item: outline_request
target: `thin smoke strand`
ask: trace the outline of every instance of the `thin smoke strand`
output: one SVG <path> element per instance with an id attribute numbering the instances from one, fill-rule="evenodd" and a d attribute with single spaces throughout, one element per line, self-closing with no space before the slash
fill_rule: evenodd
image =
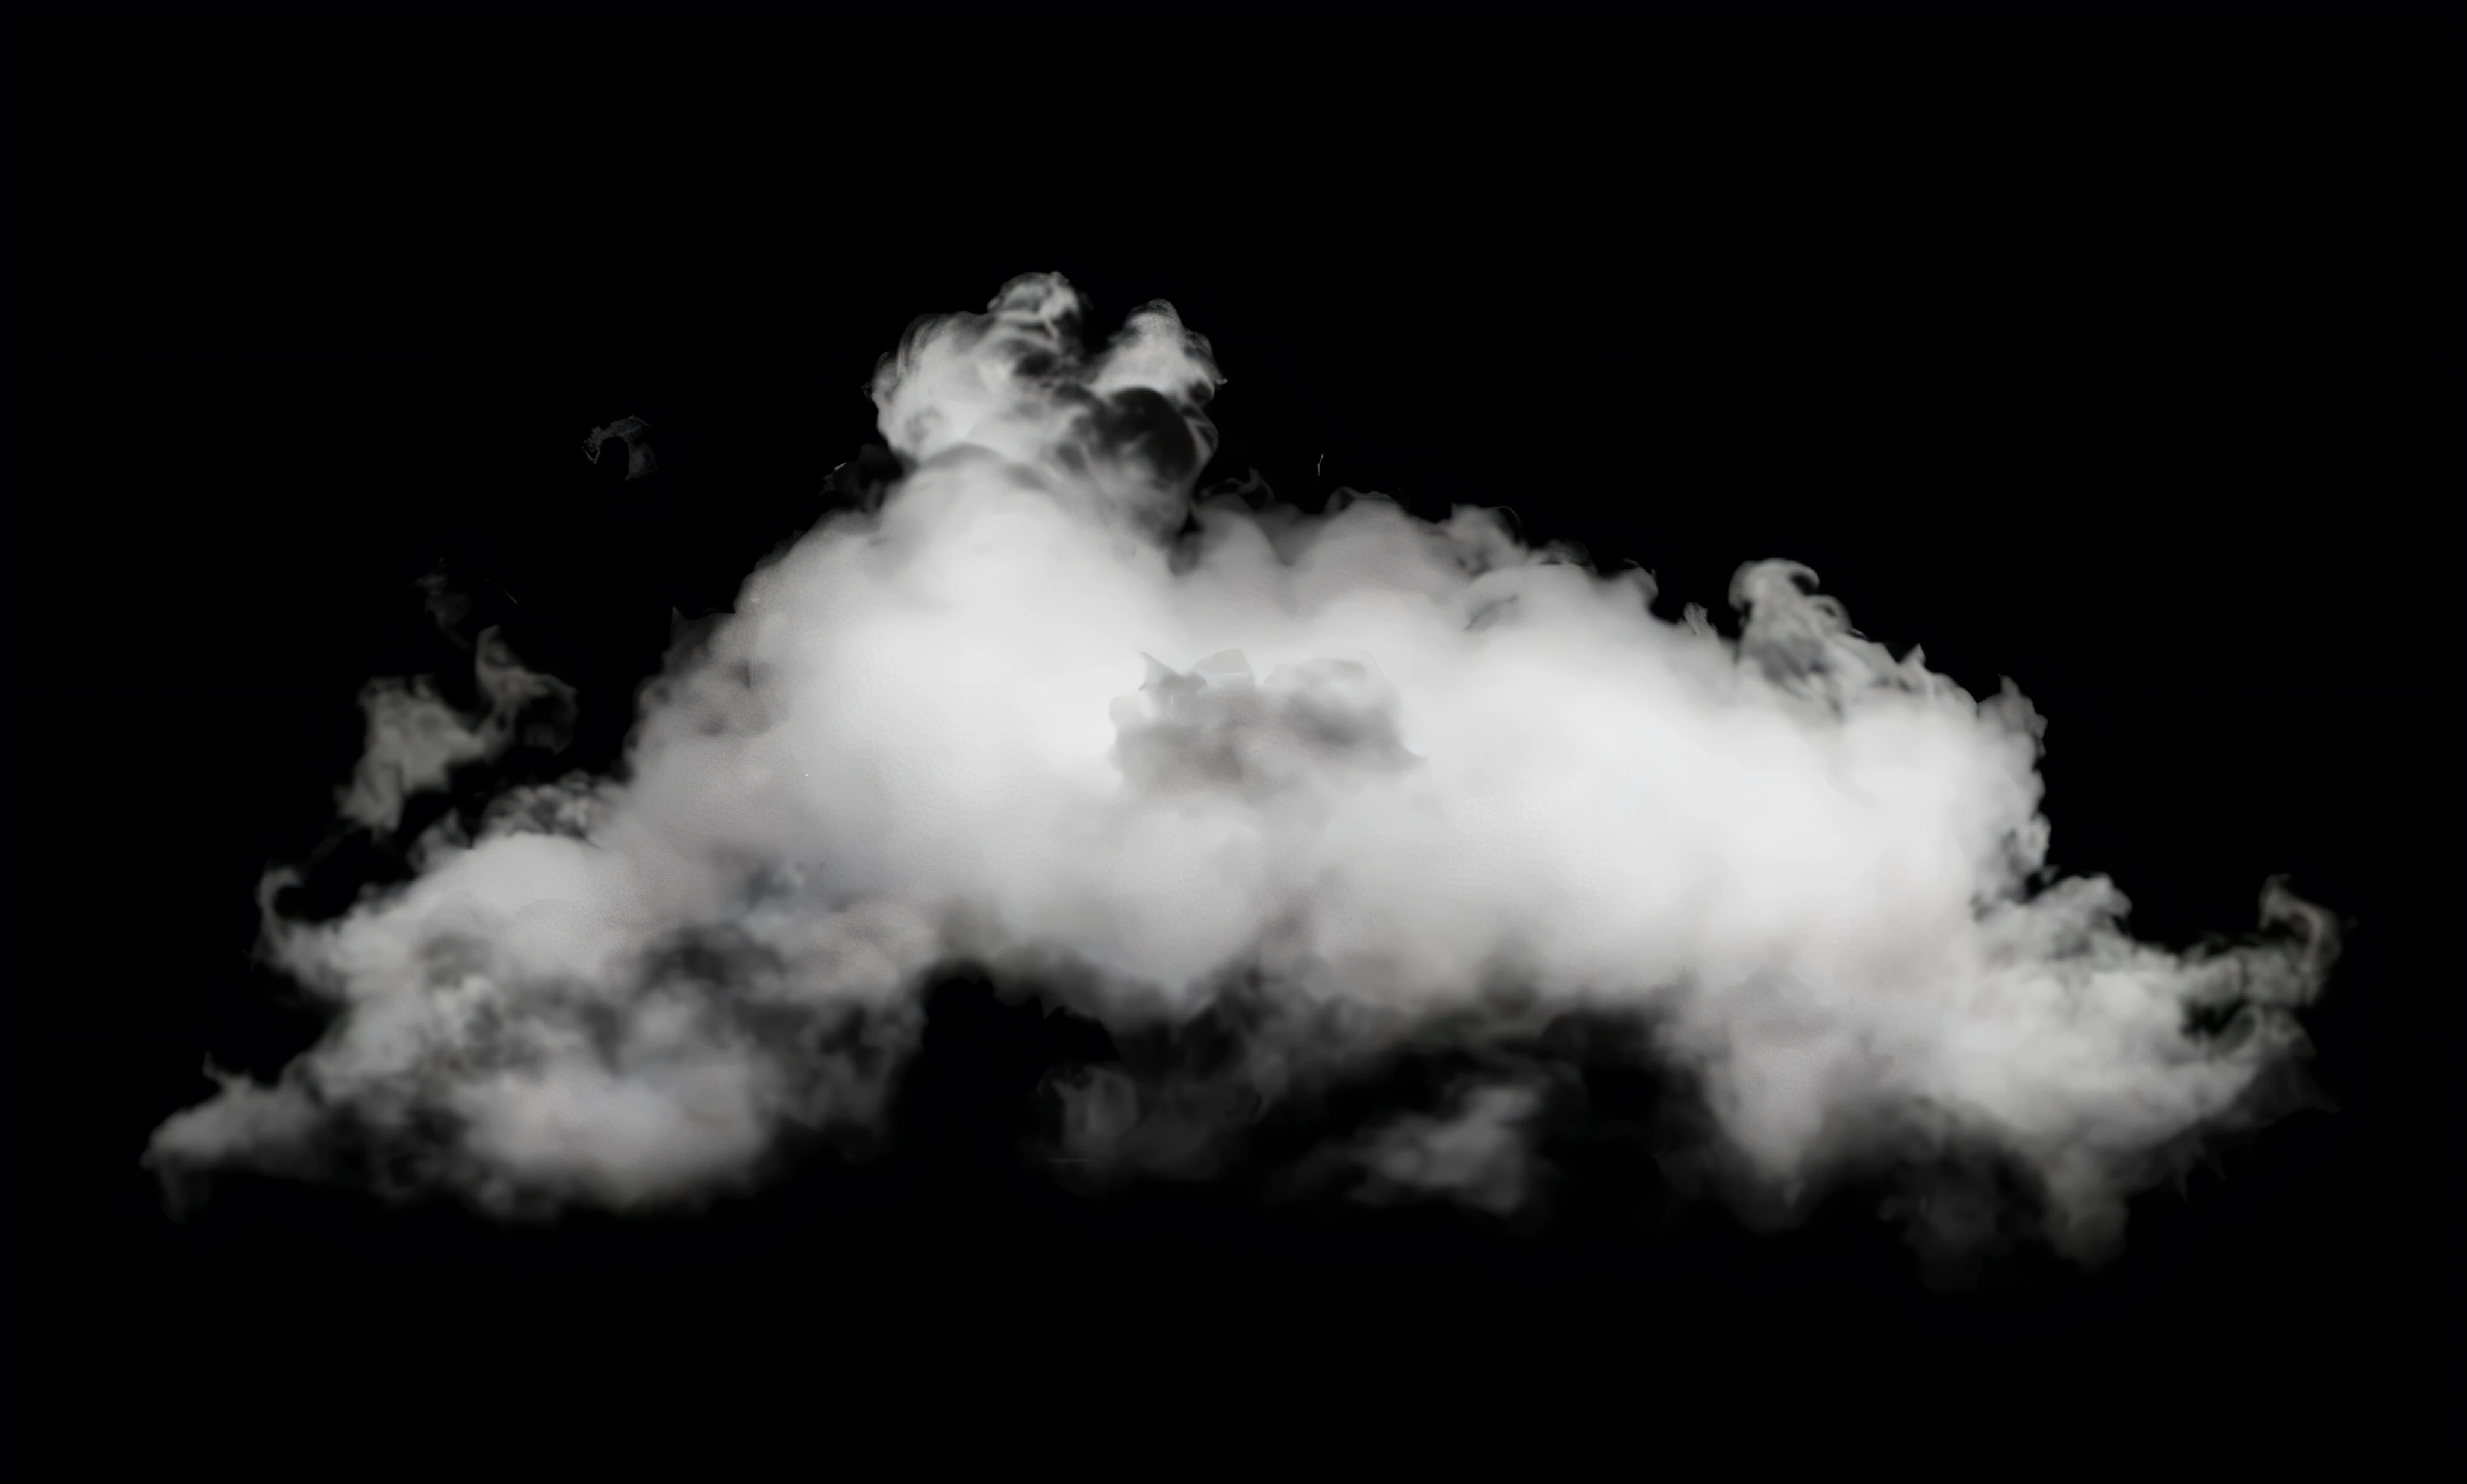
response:
<path id="1" fill-rule="evenodd" d="M 1203 410 L 1220 380 L 1208 343 L 1152 304 L 1094 357 L 1078 349 L 1079 300 L 1055 275 L 1018 279 L 984 313 L 920 321 L 877 371 L 872 393 L 905 475 L 874 510 L 837 514 L 749 579 L 735 616 L 646 695 L 622 776 L 510 792 L 467 840 L 449 821 L 419 843 L 418 879 L 322 923 L 265 912 L 265 956 L 336 1007 L 331 1032 L 269 1087 L 238 1078 L 158 1130 L 147 1158 L 175 1186 L 220 1166 L 461 1193 L 497 1213 L 691 1199 L 758 1180 L 782 1130 L 873 1125 L 921 1025 L 917 994 L 939 967 L 975 962 L 1127 1033 L 1215 1013 L 1240 1034 L 1209 1068 L 1087 1068 L 1059 1080 L 1061 1157 L 1080 1172 L 1208 1174 L 1261 1110 L 1292 1105 L 1406 1045 L 1450 1044 L 1479 1054 L 1448 1102 L 1332 1141 L 1320 1162 L 1368 1194 L 1430 1192 L 1509 1211 L 1535 1190 L 1534 1133 L 1556 1085 L 1529 1032 L 1572 1013 L 1649 1026 L 1650 1055 L 1687 1071 L 1709 1120 L 1699 1160 L 1747 1210 L 1788 1211 L 1845 1170 L 1937 1165 L 1983 1149 L 2026 1174 L 2047 1239 L 2085 1261 L 2115 1249 L 2125 1203 L 2212 1129 L 2271 1115 L 2336 948 L 2332 918 L 2272 883 L 2261 898 L 2266 941 L 2188 956 L 2139 944 L 2121 929 L 2125 898 L 2103 877 L 2045 885 L 2038 716 L 2012 686 L 1985 701 L 1861 638 L 1795 564 L 1752 563 L 1732 586 L 1741 638 L 1650 614 L 1651 582 L 1527 549 L 1484 509 L 1425 523 L 1374 497 L 1320 516 L 1191 490 L 1216 441 Z M 372 691 L 371 748 L 346 809 L 361 825 L 392 827 L 403 795 L 504 744 L 516 705 L 565 694 L 494 646 L 488 719 L 458 721 L 425 691 Z M 1944 1201 L 1918 1235 L 1958 1245 L 1976 1214 Z"/>

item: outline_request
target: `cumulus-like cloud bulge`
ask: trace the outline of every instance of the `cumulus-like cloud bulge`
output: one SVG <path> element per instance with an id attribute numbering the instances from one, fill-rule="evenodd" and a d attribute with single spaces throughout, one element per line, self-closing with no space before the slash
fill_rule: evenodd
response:
<path id="1" fill-rule="evenodd" d="M 338 1007 L 332 1032 L 269 1088 L 239 1081 L 161 1127 L 150 1157 L 168 1175 L 232 1163 L 450 1186 L 498 1209 L 687 1198 L 756 1178 L 782 1131 L 875 1121 L 917 1029 L 919 985 L 956 960 L 1064 999 L 1122 1035 L 1205 1021 L 1219 1031 L 1211 1056 L 1085 1068 L 1055 1077 L 1057 1165 L 1098 1180 L 1147 1169 L 1204 1176 L 1249 1124 L 1408 1046 L 1455 1047 L 1463 1070 L 1433 1105 L 1398 1111 L 1322 1153 L 1370 1196 L 1429 1192 L 1508 1211 L 1544 1178 L 1529 1134 L 1560 1097 L 1549 1026 L 1572 1014 L 1641 1026 L 1641 1053 L 1684 1070 L 1702 1109 L 1702 1163 L 1746 1198 L 1783 1203 L 1840 1171 L 1989 1156 L 2025 1174 L 2053 1242 L 2086 1257 L 2113 1247 L 2127 1196 L 2208 1128 L 2261 1113 L 2255 1090 L 2302 1045 L 2290 1012 L 2319 991 L 2334 946 L 2327 915 L 2271 886 L 2260 942 L 2187 956 L 2136 942 L 2106 879 L 2045 880 L 2038 716 L 2013 687 L 1984 700 L 1858 636 L 1803 568 L 1768 560 L 1738 573 L 1739 639 L 1652 615 L 1650 582 L 1528 550 L 1483 509 L 1429 524 L 1373 498 L 1318 516 L 1190 491 L 1216 440 L 1203 410 L 1220 380 L 1208 345 L 1160 304 L 1138 312 L 1101 354 L 1080 351 L 1076 295 L 1050 275 L 1011 283 L 985 313 L 921 322 L 878 371 L 872 393 L 904 473 L 876 509 L 838 514 L 749 580 L 735 617 L 646 696 L 623 776 L 514 792 L 473 838 L 432 841 L 418 879 L 324 923 L 267 918 L 268 956 Z M 345 812 L 376 826 L 508 725 L 464 721 L 419 691 L 372 693 L 372 750 Z"/>

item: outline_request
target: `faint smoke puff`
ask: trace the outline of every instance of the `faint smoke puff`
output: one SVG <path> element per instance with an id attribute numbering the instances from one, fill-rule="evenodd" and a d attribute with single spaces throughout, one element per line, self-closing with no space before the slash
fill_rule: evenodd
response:
<path id="1" fill-rule="evenodd" d="M 645 478 L 657 471 L 657 461 L 649 440 L 650 425 L 641 418 L 629 416 L 614 423 L 593 430 L 582 443 L 587 459 L 595 464 L 599 462 L 606 443 L 613 440 L 621 443 L 626 452 L 625 480 L 630 481 Z"/>

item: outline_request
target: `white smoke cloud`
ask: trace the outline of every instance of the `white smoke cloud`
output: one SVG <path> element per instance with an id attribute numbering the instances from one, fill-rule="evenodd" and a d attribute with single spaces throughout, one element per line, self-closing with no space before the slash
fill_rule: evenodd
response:
<path id="1" fill-rule="evenodd" d="M 1234 1041 L 1211 1065 L 1085 1068 L 1056 1079 L 1062 1168 L 1206 1174 L 1247 1125 L 1408 1046 L 1450 1045 L 1473 1060 L 1442 1106 L 1404 1111 L 1336 1148 L 1368 1195 L 1419 1189 L 1506 1211 L 1546 1176 L 1529 1135 L 1559 1086 L 1534 1033 L 1568 1013 L 1635 1020 L 1705 1099 L 1708 1164 L 1745 1199 L 1788 1204 L 1845 1170 L 1993 1154 L 2034 1182 L 2050 1240 L 2083 1257 L 2113 1248 L 2127 1196 L 2206 1129 L 2263 1112 L 2255 1090 L 2302 1045 L 2290 1012 L 2320 988 L 2334 945 L 2329 917 L 2272 885 L 2261 905 L 2275 940 L 2186 956 L 2135 942 L 2117 888 L 2100 877 L 2030 888 L 2045 860 L 2036 713 L 2012 686 L 1984 702 L 1856 635 L 1801 567 L 1760 561 L 1738 574 L 1739 640 L 1650 614 L 1651 582 L 1526 549 L 1482 509 L 1427 524 L 1374 497 L 1320 517 L 1187 493 L 1216 440 L 1202 410 L 1219 381 L 1207 343 L 1152 304 L 1093 358 L 1076 349 L 1077 298 L 1058 277 L 1010 284 L 986 313 L 921 322 L 875 377 L 881 427 L 908 472 L 877 510 L 836 516 L 754 577 L 703 657 L 648 692 L 622 780 L 577 780 L 504 798 L 474 841 L 439 843 L 417 880 L 327 923 L 266 920 L 268 956 L 338 1007 L 333 1032 L 270 1088 L 238 1082 L 161 1127 L 149 1157 L 169 1175 L 225 1164 L 356 1172 L 457 1188 L 502 1211 L 582 1199 L 623 1205 L 696 1195 L 755 1178 L 781 1131 L 873 1121 L 917 1028 L 917 991 L 933 969 L 963 958 L 1063 999 L 1124 1035 L 1214 1015 Z M 374 825 L 497 734 L 398 689 L 372 701 L 372 750 L 345 811 Z"/>

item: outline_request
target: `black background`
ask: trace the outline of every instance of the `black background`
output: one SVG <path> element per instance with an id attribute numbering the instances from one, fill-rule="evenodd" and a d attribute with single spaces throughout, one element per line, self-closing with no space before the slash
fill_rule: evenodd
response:
<path id="1" fill-rule="evenodd" d="M 1134 1416 L 1178 1418 L 1195 1454 L 1266 1420 L 1437 1401 L 1463 1422 L 1551 1432 L 1587 1417 L 1677 1440 L 1716 1402 L 1878 1398 L 1883 1434 L 2000 1418 L 2016 1457 L 2125 1422 L 2192 1447 L 2396 1444 L 2453 1396 L 2455 915 L 2456 33 L 2425 12 L 1709 13 L 1485 19 L 1220 11 L 693 20 L 649 11 L 20 18 L 11 49 L 12 533 L 10 1262 L 19 1433 L 125 1442 L 126 1419 L 188 1418 L 193 1449 L 272 1458 L 318 1416 L 397 1441 L 553 1412 L 620 1437 L 859 1428 L 895 1403 L 1043 1399 L 1033 1456 L 1067 1460 Z M 207 1092 L 204 1059 L 271 1073 L 318 1023 L 249 966 L 259 874 L 317 849 L 358 745 L 363 681 L 457 666 L 413 585 L 441 561 L 489 597 L 522 656 L 582 692 L 575 762 L 607 766 L 676 622 L 726 608 L 745 572 L 826 510 L 832 472 L 875 438 L 863 383 L 914 315 L 979 307 L 1013 274 L 1052 268 L 1090 295 L 1099 331 L 1160 296 L 1212 340 L 1225 371 L 1215 464 L 1315 508 L 1337 486 L 1386 491 L 1418 513 L 1505 504 L 1528 533 L 1655 572 L 1665 610 L 1721 600 L 1739 562 L 1777 554 L 1810 563 L 1862 628 L 1985 694 L 2009 674 L 2046 713 L 2056 864 L 2117 878 L 2148 940 L 2246 931 L 2270 873 L 2349 920 L 2348 956 L 2309 1024 L 2329 1098 L 2136 1203 L 2127 1256 L 2089 1276 L 2023 1250 L 1940 1295 L 1855 1190 L 1791 1233 L 1752 1237 L 1709 1205 L 1642 1227 L 1573 1197 L 1547 1230 L 1513 1234 L 1448 1211 L 1257 1208 L 1235 1193 L 1158 1189 L 1088 1203 L 995 1156 L 1062 1030 L 967 983 L 942 987 L 887 1161 L 809 1173 L 695 1216 L 518 1229 L 325 1191 L 243 1185 L 184 1225 L 135 1164 L 152 1126 Z M 580 457 L 583 433 L 630 414 L 650 421 L 661 472 L 630 485 Z M 1885 1436 L 1823 1433 L 1854 1463 Z"/>

